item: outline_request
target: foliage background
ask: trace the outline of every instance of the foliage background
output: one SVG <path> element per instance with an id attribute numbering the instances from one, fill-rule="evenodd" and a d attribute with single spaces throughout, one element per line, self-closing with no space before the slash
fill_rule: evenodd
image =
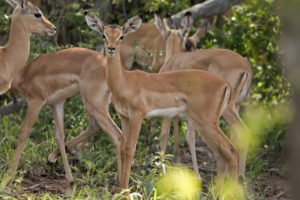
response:
<path id="1" fill-rule="evenodd" d="M 232 8 L 232 16 L 220 16 L 224 22 L 219 27 L 210 29 L 204 38 L 202 38 L 199 44 L 203 49 L 218 47 L 232 49 L 248 59 L 253 66 L 254 76 L 252 90 L 243 110 L 251 112 L 251 108 L 259 106 L 263 107 L 269 120 L 276 118 L 272 111 L 281 105 L 286 105 L 290 103 L 290 85 L 284 76 L 284 65 L 277 59 L 280 54 L 278 39 L 280 32 L 280 20 L 277 9 L 277 2 L 273 0 L 247 0 L 241 5 Z M 32 35 L 30 59 L 40 54 L 74 46 L 84 47 L 97 50 L 102 42 L 101 36 L 88 28 L 83 16 L 83 11 L 87 9 L 99 12 L 101 17 L 108 23 L 123 24 L 127 18 L 137 14 L 143 17 L 144 22 L 152 22 L 153 12 L 158 10 L 163 17 L 168 13 L 173 14 L 202 1 L 190 0 L 155 0 L 151 1 L 141 0 L 137 1 L 133 0 L 114 1 L 104 0 L 42 0 L 33 2 L 38 3 L 45 15 L 58 27 L 59 33 L 58 37 L 52 38 L 39 35 Z M 84 151 L 79 160 L 80 164 L 72 167 L 75 180 L 82 192 L 78 195 L 84 197 L 88 195 L 103 195 L 100 198 L 109 197 L 109 190 L 117 180 L 113 146 L 104 132 L 90 139 L 89 148 Z M 23 177 L 49 173 L 49 167 L 41 168 L 46 165 L 48 155 L 55 147 L 53 135 L 53 121 L 50 108 L 44 107 L 41 112 L 32 132 L 23 154 L 19 173 L 15 183 L 8 193 L 13 194 L 18 188 L 19 183 Z M 284 155 L 286 145 L 286 132 L 288 125 L 287 115 L 282 113 L 284 120 L 279 120 L 269 126 L 264 127 L 259 134 L 260 139 L 255 149 L 248 158 L 247 177 L 263 177 L 273 161 Z M 149 133 L 150 127 L 149 120 L 144 120 L 141 136 L 138 143 L 135 163 L 132 176 L 137 184 L 133 189 L 146 195 L 146 189 L 156 176 L 151 157 L 155 152 L 159 151 L 158 142 L 160 126 L 156 126 L 156 135 L 151 137 Z M 0 119 L 0 177 L 8 168 L 7 162 L 12 156 L 13 150 L 17 143 L 17 137 L 26 109 Z M 80 95 L 78 95 L 67 100 L 65 106 L 65 128 L 66 140 L 71 138 L 87 127 L 88 121 L 85 115 Z M 3 0 L 0 3 L 0 45 L 5 45 L 8 39 L 9 27 L 12 12 L 12 8 Z M 0 102 L 3 107 L 13 99 L 9 93 L 0 97 Z M 285 165 L 279 165 L 278 169 L 279 173 L 284 173 Z M 181 132 L 185 133 L 185 123 L 181 121 Z M 226 124 L 222 122 L 222 129 L 227 130 Z M 114 120 L 120 125 L 116 115 L 113 115 Z M 87 189 L 85 185 L 95 186 Z M 101 194 L 99 194 L 99 188 L 103 188 Z M 180 140 L 184 142 L 184 135 Z M 264 194 L 257 194 L 263 198 Z M 145 150 L 145 146 L 151 146 Z M 170 138 L 170 143 L 174 140 Z"/>

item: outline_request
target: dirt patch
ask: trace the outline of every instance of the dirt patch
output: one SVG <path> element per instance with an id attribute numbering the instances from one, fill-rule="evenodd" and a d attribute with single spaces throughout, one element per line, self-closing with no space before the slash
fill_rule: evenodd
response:
<path id="1" fill-rule="evenodd" d="M 45 177 L 36 177 L 33 179 L 34 178 L 25 177 L 22 182 L 21 185 L 24 192 L 24 193 L 31 194 L 45 194 L 60 195 L 65 194 L 65 188 L 63 187 L 65 179 L 63 178 L 65 177 L 59 177 L 47 176 Z"/>
<path id="2" fill-rule="evenodd" d="M 248 176 L 246 185 L 249 199 L 290 200 L 291 199 L 290 184 L 286 177 L 276 171 L 276 166 L 283 165 L 278 160 L 278 163 L 271 163 L 269 167 L 266 171 L 260 172 L 263 174 L 262 178 L 255 180 Z M 56 164 L 49 167 L 45 168 L 45 172 L 38 175 L 34 174 L 34 172 L 29 172 L 25 175 L 21 184 L 21 192 L 20 196 L 23 194 L 36 194 L 39 196 L 46 194 L 62 196 L 65 196 L 65 182 L 64 171 L 62 167 Z M 201 176 L 203 185 L 203 193 L 208 195 L 210 188 L 210 184 L 216 175 L 216 163 L 213 158 L 212 154 L 201 140 L 197 140 L 196 151 L 199 168 L 199 172 Z M 181 156 L 180 163 L 192 169 L 192 161 L 188 146 L 185 142 L 181 148 Z M 113 193 L 117 191 L 115 186 L 116 180 L 111 180 L 109 183 L 109 190 Z M 70 157 L 70 164 L 75 166 L 83 170 L 78 163 L 78 158 Z M 16 199 L 20 199 L 19 194 L 15 194 Z"/>
<path id="3" fill-rule="evenodd" d="M 276 167 L 284 165 L 279 158 L 273 162 L 269 164 L 269 168 L 262 172 L 263 176 L 258 180 L 254 180 L 250 177 L 246 177 L 247 181 L 246 186 L 249 199 L 256 199 L 279 200 L 292 200 L 291 187 L 290 183 L 287 178 L 287 175 L 281 175 L 276 168 Z M 207 194 L 210 186 L 209 183 L 212 181 L 216 174 L 216 163 L 211 152 L 208 149 L 205 143 L 198 138 L 196 145 L 196 152 L 198 163 L 199 168 L 199 172 L 201 176 L 203 184 L 203 192 Z M 192 161 L 189 149 L 187 143 L 184 143 L 181 149 L 181 163 L 193 170 Z"/>

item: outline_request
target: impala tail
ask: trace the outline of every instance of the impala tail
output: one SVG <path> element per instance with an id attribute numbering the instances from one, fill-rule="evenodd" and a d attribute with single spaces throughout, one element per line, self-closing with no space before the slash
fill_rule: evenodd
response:
<path id="1" fill-rule="evenodd" d="M 228 104 L 231 98 L 231 89 L 229 85 L 228 85 L 224 87 L 224 92 L 222 100 L 220 106 L 220 114 L 222 115 Z"/>
<path id="2" fill-rule="evenodd" d="M 237 92 L 238 92 L 237 95 L 239 95 L 237 99 L 237 103 L 239 103 L 243 101 L 247 96 L 249 94 L 252 82 L 252 81 L 249 77 L 249 76 L 248 72 L 245 72 L 241 73 L 238 85 Z"/>

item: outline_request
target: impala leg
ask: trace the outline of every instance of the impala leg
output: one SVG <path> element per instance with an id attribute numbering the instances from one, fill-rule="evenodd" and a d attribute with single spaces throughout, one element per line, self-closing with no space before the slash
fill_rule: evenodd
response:
<path id="1" fill-rule="evenodd" d="M 96 121 L 93 117 L 89 117 L 89 124 L 88 128 L 84 131 L 82 132 L 86 132 L 82 137 L 82 138 L 79 137 L 77 138 L 73 141 L 71 142 L 77 143 L 75 144 L 78 150 L 78 153 L 81 155 L 83 152 L 85 148 L 88 144 L 87 139 L 97 134 L 101 130 Z M 70 143 L 66 142 L 67 143 L 65 143 L 67 154 L 70 147 Z M 78 136 L 82 134 L 80 132 L 80 134 Z"/>
<path id="2" fill-rule="evenodd" d="M 157 129 L 155 127 L 156 123 L 156 119 L 151 119 L 150 124 L 150 133 L 152 137 L 155 133 L 155 129 Z"/>
<path id="3" fill-rule="evenodd" d="M 20 132 L 18 144 L 16 149 L 14 153 L 13 159 L 10 162 L 10 167 L 8 172 L 3 179 L 1 183 L 1 190 L 14 178 L 18 165 L 25 143 L 37 118 L 41 107 L 42 107 L 43 103 L 44 102 L 33 100 L 29 100 L 28 103 L 28 107 L 26 115 L 22 125 L 21 131 Z"/>
<path id="4" fill-rule="evenodd" d="M 246 158 L 249 141 L 250 140 L 246 137 L 249 133 L 249 129 L 247 127 L 241 119 L 237 111 L 234 106 L 228 106 L 224 113 L 223 114 L 225 120 L 229 125 L 232 131 L 231 132 L 231 141 L 237 146 L 238 150 L 238 175 L 244 179 L 245 179 L 245 172 Z"/>
<path id="5" fill-rule="evenodd" d="M 235 147 L 219 128 L 218 126 L 218 122 L 214 122 L 202 120 L 202 122 L 196 118 L 192 118 L 197 128 L 201 134 L 202 139 L 203 139 L 213 153 L 214 156 L 217 162 L 217 179 L 216 177 L 217 183 L 217 191 L 219 191 L 223 184 L 224 178 L 226 174 L 227 170 L 229 170 L 229 174 L 232 180 L 235 182 L 237 181 L 237 151 Z"/>
<path id="6" fill-rule="evenodd" d="M 177 115 L 174 119 L 174 128 L 173 132 L 174 136 L 174 149 L 176 157 L 176 163 L 180 163 L 181 159 L 179 144 L 179 125 L 178 127 L 179 123 L 179 118 Z"/>
<path id="7" fill-rule="evenodd" d="M 64 119 L 63 102 L 59 102 L 58 104 L 52 105 L 54 121 L 55 121 L 55 138 L 62 157 L 65 173 L 66 182 L 67 192 L 69 193 L 72 191 L 73 179 L 70 168 L 67 158 L 64 141 Z"/>
<path id="8" fill-rule="evenodd" d="M 139 134 L 143 118 L 139 116 L 135 116 L 137 117 L 131 117 L 128 122 L 128 128 L 127 132 L 122 135 L 121 143 L 122 163 L 122 172 L 123 174 L 121 188 L 128 188 L 129 183 L 129 179 L 130 173 L 136 147 L 137 141 Z"/>
<path id="9" fill-rule="evenodd" d="M 193 168 L 196 175 L 199 175 L 199 170 L 197 160 L 195 148 L 195 130 L 193 126 L 193 123 L 191 119 L 188 119 L 187 128 L 186 138 L 187 142 L 188 143 L 192 158 Z"/>
<path id="10" fill-rule="evenodd" d="M 82 94 L 83 101 L 87 111 L 91 117 L 93 117 L 97 123 L 98 126 L 109 136 L 113 143 L 116 151 L 116 155 L 119 175 L 121 171 L 121 162 L 120 145 L 121 131 L 119 128 L 111 118 L 109 112 L 110 91 L 104 83 L 98 87 L 95 87 L 94 84 L 90 84 L 89 80 L 87 79 L 84 85 L 86 86 L 80 90 L 81 96 Z M 100 92 L 95 94 L 97 95 L 91 96 L 91 95 L 89 91 L 95 91 L 95 88 L 96 89 Z M 101 102 L 101 104 L 98 103 Z M 90 136 L 85 136 L 88 137 Z"/>
<path id="11" fill-rule="evenodd" d="M 100 109 L 103 111 L 98 110 L 93 112 L 93 116 L 94 116 L 98 124 L 103 131 L 106 132 L 111 139 L 114 145 L 116 151 L 116 155 L 118 168 L 118 173 L 120 174 L 121 172 L 121 154 L 120 149 L 121 131 L 111 118 L 109 114 L 108 108 L 108 104 L 105 105 L 107 105 L 106 108 Z M 120 180 L 120 175 L 119 177 Z"/>
<path id="12" fill-rule="evenodd" d="M 125 172 L 124 169 L 125 169 L 124 166 L 123 166 L 126 160 L 126 155 L 125 151 L 123 147 L 126 143 L 126 136 L 128 131 L 129 125 L 129 121 L 127 117 L 120 115 L 119 116 L 121 120 L 122 131 L 121 140 L 120 150 L 121 156 L 121 169 L 119 175 L 119 187 L 121 190 L 124 189 L 123 182 Z"/>
<path id="13" fill-rule="evenodd" d="M 167 143 L 170 131 L 171 119 L 170 117 L 163 117 L 162 125 L 161 130 L 161 139 L 160 143 L 161 147 L 161 151 L 164 153 L 166 153 Z"/>
<path id="14" fill-rule="evenodd" d="M 96 121 L 93 117 L 90 117 L 89 124 L 88 128 L 77 136 L 73 138 L 65 143 L 66 150 L 68 150 L 80 143 L 85 141 L 86 140 L 90 137 L 94 136 L 96 134 L 101 130 Z M 50 163 L 54 163 L 56 162 L 58 157 L 60 154 L 59 148 L 57 146 L 56 149 L 49 155 L 48 160 Z"/>

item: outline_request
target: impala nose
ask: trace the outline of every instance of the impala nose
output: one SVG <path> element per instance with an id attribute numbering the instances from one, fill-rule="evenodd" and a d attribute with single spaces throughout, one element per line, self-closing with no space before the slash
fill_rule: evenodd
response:
<path id="1" fill-rule="evenodd" d="M 53 25 L 51 30 L 49 30 L 47 34 L 50 36 L 54 36 L 55 35 L 57 30 L 55 26 Z"/>
<path id="2" fill-rule="evenodd" d="M 112 56 L 115 52 L 115 47 L 108 47 L 108 54 Z"/>
<path id="3" fill-rule="evenodd" d="M 115 51 L 115 47 L 108 47 L 108 50 L 111 51 Z"/>
<path id="4" fill-rule="evenodd" d="M 187 40 L 185 43 L 185 50 L 188 52 L 193 50 L 194 49 L 195 49 L 194 45 L 191 41 Z"/>

